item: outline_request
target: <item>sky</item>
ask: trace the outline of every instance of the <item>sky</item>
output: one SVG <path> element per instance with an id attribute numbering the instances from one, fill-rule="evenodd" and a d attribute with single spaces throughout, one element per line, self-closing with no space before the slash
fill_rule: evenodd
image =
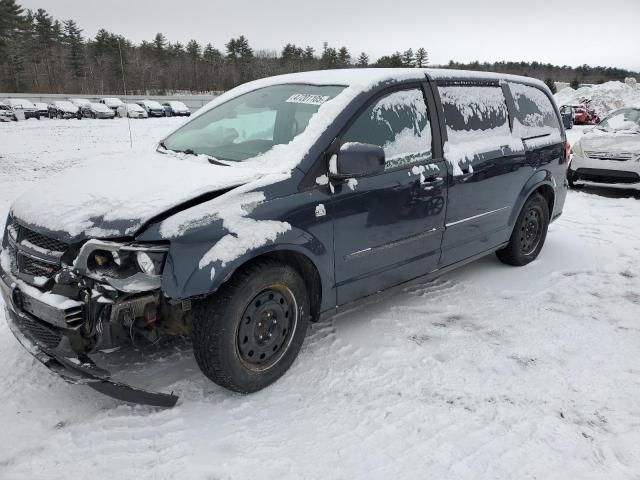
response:
<path id="1" fill-rule="evenodd" d="M 319 52 L 324 41 L 335 47 L 347 46 L 354 58 L 364 51 L 373 60 L 382 55 L 422 46 L 428 50 L 431 64 L 446 64 L 451 59 L 462 62 L 474 61 L 519 60 L 576 66 L 584 64 L 620 67 L 640 72 L 640 0 L 393 0 L 323 0 L 317 3 L 301 0 L 235 1 L 193 0 L 16 0 L 27 9 L 44 8 L 58 20 L 73 18 L 84 31 L 85 36 L 93 37 L 100 27 L 138 42 L 151 39 L 160 31 L 171 41 L 184 43 L 193 38 L 203 44 L 210 43 L 222 50 L 230 38 L 245 34 L 253 48 L 279 51 L 289 42 L 302 46 L 311 45 Z"/>

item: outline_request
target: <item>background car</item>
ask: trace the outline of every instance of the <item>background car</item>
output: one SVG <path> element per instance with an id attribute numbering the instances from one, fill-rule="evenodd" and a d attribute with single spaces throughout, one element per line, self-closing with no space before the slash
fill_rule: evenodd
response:
<path id="1" fill-rule="evenodd" d="M 2 102 L 0 102 L 0 121 L 17 121 L 18 119 L 13 109 L 8 105 Z"/>
<path id="2" fill-rule="evenodd" d="M 56 118 L 63 119 L 76 118 L 81 119 L 82 117 L 78 107 L 69 101 L 54 101 L 49 107 L 48 112 L 49 118 Z"/>
<path id="3" fill-rule="evenodd" d="M 585 105 L 572 105 L 573 113 L 574 123 L 578 125 L 593 125 L 598 123 L 599 119 L 596 113 Z"/>
<path id="4" fill-rule="evenodd" d="M 563 105 L 560 109 L 561 116 L 563 125 L 565 129 L 571 129 L 574 124 L 573 114 L 573 110 L 571 106 L 567 105 Z"/>
<path id="5" fill-rule="evenodd" d="M 123 105 L 123 101 L 118 98 L 112 97 L 108 97 L 104 98 L 100 98 L 99 103 L 103 104 L 110 108 L 115 112 L 116 112 L 119 107 Z"/>
<path id="6" fill-rule="evenodd" d="M 15 113 L 20 112 L 24 114 L 25 119 L 33 118 L 40 119 L 40 115 L 35 105 L 31 102 L 25 99 L 17 98 L 9 98 L 5 100 L 5 103 L 13 109 Z"/>
<path id="7" fill-rule="evenodd" d="M 148 114 L 140 105 L 133 103 L 124 103 L 117 108 L 117 114 L 119 117 L 138 118 L 148 118 Z"/>
<path id="8" fill-rule="evenodd" d="M 96 119 L 110 119 L 115 117 L 115 113 L 112 109 L 105 105 L 100 103 L 90 103 L 90 104 L 81 108 L 82 114 L 84 117 Z"/>
<path id="9" fill-rule="evenodd" d="M 48 117 L 48 106 L 46 103 L 40 102 L 35 102 L 34 105 L 39 113 L 40 117 Z"/>
<path id="10" fill-rule="evenodd" d="M 190 116 L 191 114 L 189 109 L 183 102 L 177 101 L 169 101 L 162 104 L 164 108 L 166 116 Z"/>
<path id="11" fill-rule="evenodd" d="M 612 112 L 594 128 L 588 130 L 572 147 L 573 156 L 567 173 L 567 177 L 570 187 L 576 187 L 576 181 L 588 181 L 600 183 L 635 183 L 640 182 L 640 108 L 622 108 Z"/>
<path id="12" fill-rule="evenodd" d="M 145 110 L 149 117 L 161 117 L 165 116 L 165 111 L 163 106 L 159 102 L 152 100 L 143 100 L 135 102 Z"/>

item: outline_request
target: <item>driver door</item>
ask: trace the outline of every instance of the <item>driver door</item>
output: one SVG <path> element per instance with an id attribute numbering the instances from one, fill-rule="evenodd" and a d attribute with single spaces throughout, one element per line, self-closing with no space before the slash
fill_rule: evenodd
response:
<path id="1" fill-rule="evenodd" d="M 341 137 L 341 143 L 356 142 L 378 145 L 384 148 L 386 165 L 383 173 L 340 182 L 333 182 L 334 192 L 329 211 L 334 223 L 334 245 L 337 304 L 341 305 L 423 275 L 437 268 L 444 225 L 446 191 L 443 179 L 446 178 L 446 167 L 442 158 L 434 158 L 432 123 L 421 84 L 387 92 L 375 98 L 356 118 Z"/>

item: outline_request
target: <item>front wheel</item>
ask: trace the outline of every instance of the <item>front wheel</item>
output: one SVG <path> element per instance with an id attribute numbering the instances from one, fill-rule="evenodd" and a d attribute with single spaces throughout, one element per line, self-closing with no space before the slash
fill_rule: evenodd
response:
<path id="1" fill-rule="evenodd" d="M 503 263 L 514 266 L 523 266 L 535 260 L 539 254 L 544 244 L 546 237 L 550 218 L 549 208 L 545 198 L 541 195 L 536 193 L 527 200 L 517 220 L 508 244 L 502 249 L 496 252 L 497 256 Z"/>
<path id="2" fill-rule="evenodd" d="M 303 278 L 294 268 L 276 261 L 265 260 L 253 264 L 239 271 L 211 297 L 200 302 L 194 307 L 192 340 L 196 360 L 203 373 L 215 383 L 231 390 L 243 393 L 255 392 L 273 383 L 287 371 L 296 358 L 303 343 L 310 317 L 309 298 Z"/>

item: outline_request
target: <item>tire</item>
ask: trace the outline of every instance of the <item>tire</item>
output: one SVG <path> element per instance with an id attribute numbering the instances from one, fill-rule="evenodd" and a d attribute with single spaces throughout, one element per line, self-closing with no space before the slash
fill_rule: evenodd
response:
<path id="1" fill-rule="evenodd" d="M 500 261 L 506 264 L 514 266 L 524 266 L 536 259 L 543 247 L 546 238 L 549 222 L 549 208 L 547 202 L 543 196 L 537 193 L 527 200 L 516 222 L 511 236 L 508 245 L 502 249 L 497 251 L 496 254 Z"/>
<path id="2" fill-rule="evenodd" d="M 575 181 L 576 181 L 573 172 L 569 169 L 567 169 L 567 182 L 570 188 L 573 189 L 579 189 L 583 187 L 583 185 L 581 184 L 576 184 Z"/>
<path id="3" fill-rule="evenodd" d="M 230 390 L 242 393 L 250 393 L 263 389 L 277 380 L 287 371 L 296 358 L 303 343 L 310 317 L 309 298 L 302 276 L 293 268 L 277 261 L 263 260 L 240 270 L 212 296 L 194 305 L 192 339 L 195 358 L 202 372 L 215 383 Z"/>

